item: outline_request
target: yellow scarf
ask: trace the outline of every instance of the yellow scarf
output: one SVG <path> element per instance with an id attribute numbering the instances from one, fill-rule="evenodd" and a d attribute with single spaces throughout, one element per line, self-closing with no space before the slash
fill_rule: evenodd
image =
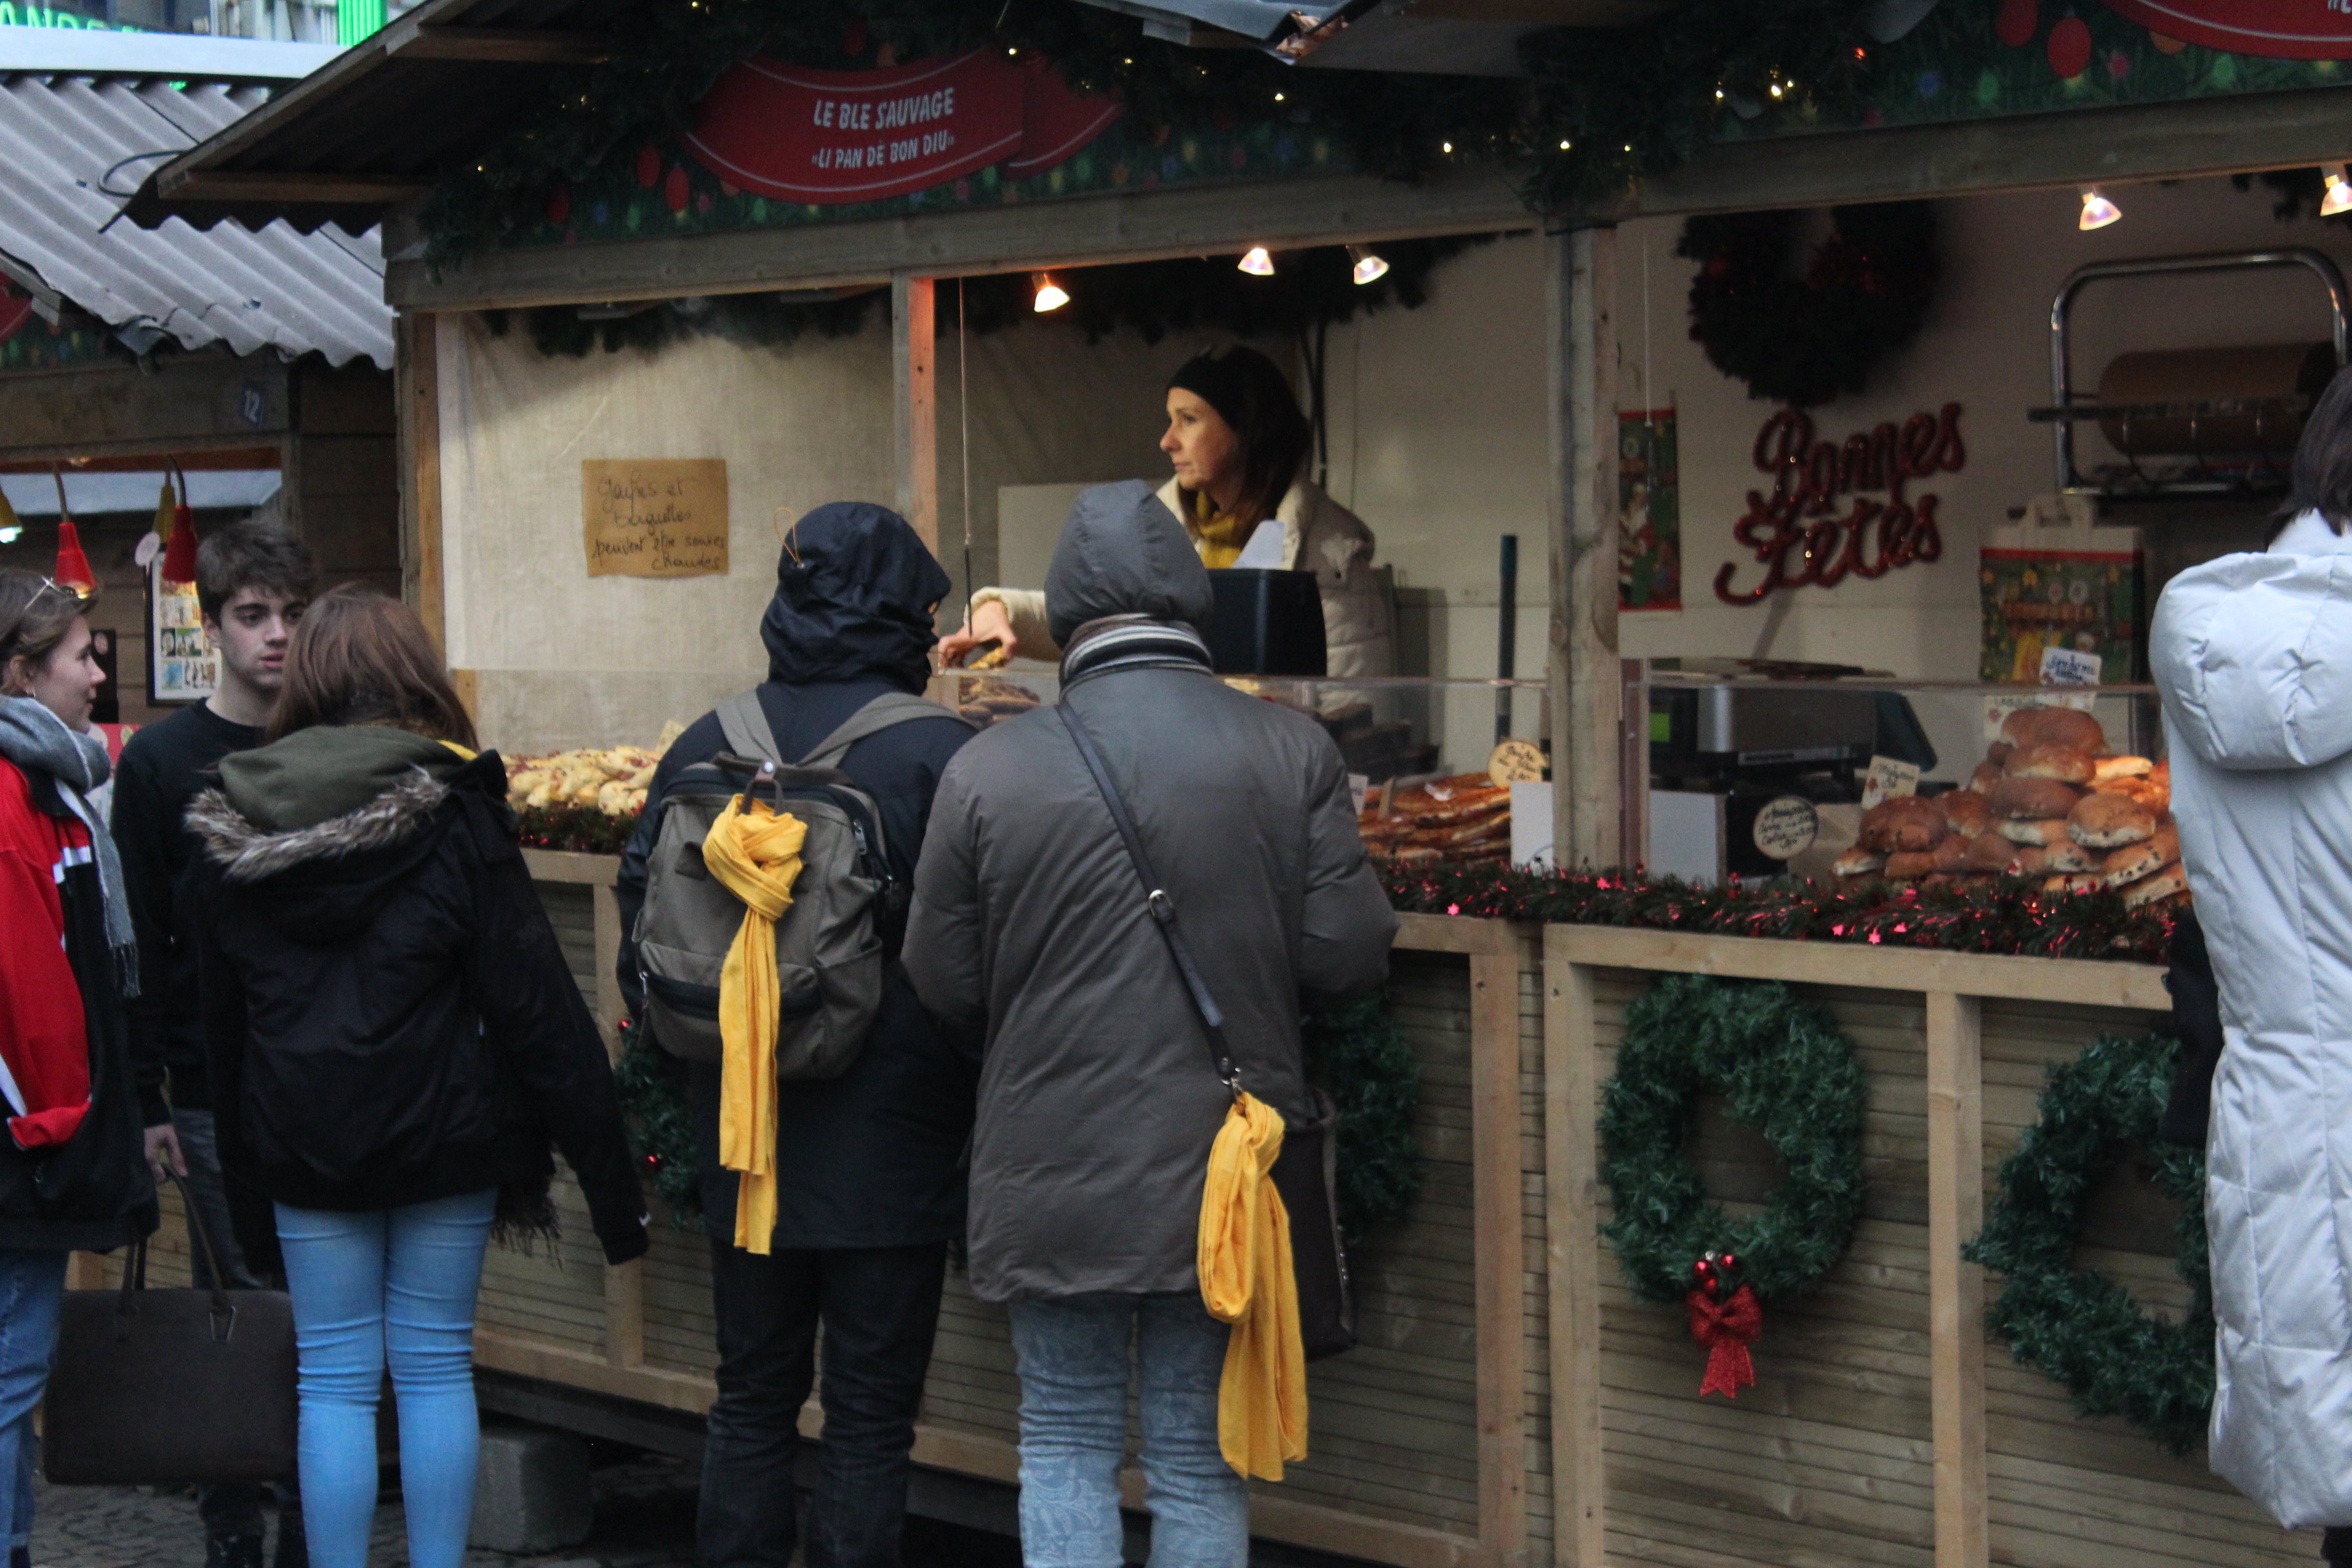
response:
<path id="1" fill-rule="evenodd" d="M 776 1087 L 774 1062 L 781 1002 L 773 924 L 792 904 L 791 890 L 801 870 L 805 826 L 800 819 L 738 795 L 714 822 L 703 847 L 704 861 L 712 875 L 747 905 L 745 916 L 722 966 L 719 1011 L 722 1037 L 719 1152 L 722 1167 L 740 1173 L 735 1245 L 757 1255 L 769 1254 L 776 1211 L 775 1143 Z"/>
<path id="2" fill-rule="evenodd" d="M 1240 1475 L 1280 1482 L 1286 1461 L 1304 1461 L 1307 1453 L 1307 1405 L 1305 1364 L 1286 1212 L 1270 1175 L 1283 1142 L 1283 1121 L 1274 1110 L 1244 1093 L 1239 1096 L 1213 1145 L 1202 1201 L 1197 1264 L 1204 1306 L 1213 1318 L 1234 1325 L 1222 1373 L 1219 1401 L 1220 1447 L 1226 1462 Z"/>
<path id="3" fill-rule="evenodd" d="M 1212 569 L 1231 568 L 1257 526 L 1236 512 L 1220 512 L 1207 492 L 1197 492 L 1192 498 L 1194 516 L 1191 528 L 1202 565 Z"/>

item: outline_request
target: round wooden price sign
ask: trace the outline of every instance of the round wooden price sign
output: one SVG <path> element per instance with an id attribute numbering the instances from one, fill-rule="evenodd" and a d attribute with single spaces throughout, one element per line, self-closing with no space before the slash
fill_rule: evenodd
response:
<path id="1" fill-rule="evenodd" d="M 1490 755 L 1487 772 L 1492 782 L 1498 786 L 1518 782 L 1538 782 L 1544 777 L 1546 759 L 1539 746 L 1532 741 L 1511 739 L 1498 742 Z"/>

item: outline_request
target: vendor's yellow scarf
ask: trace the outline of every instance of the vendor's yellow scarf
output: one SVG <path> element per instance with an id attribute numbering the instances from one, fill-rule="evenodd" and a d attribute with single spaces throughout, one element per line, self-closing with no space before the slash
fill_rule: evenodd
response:
<path id="1" fill-rule="evenodd" d="M 800 819 L 738 795 L 713 824 L 703 847 L 704 861 L 712 875 L 746 904 L 746 913 L 722 966 L 719 1011 L 722 1036 L 719 1151 L 722 1167 L 740 1173 L 735 1245 L 755 1254 L 769 1254 L 776 1211 L 775 1143 L 776 1089 L 774 1060 L 780 1014 L 780 984 L 775 958 L 774 923 L 791 905 L 791 890 L 801 870 L 805 826 Z"/>
<path id="2" fill-rule="evenodd" d="M 1241 1476 L 1281 1481 L 1286 1461 L 1303 1461 L 1307 1454 L 1307 1406 L 1305 1363 L 1286 1211 L 1269 1174 L 1281 1150 L 1284 1128 L 1279 1113 L 1244 1092 L 1237 1099 L 1213 1146 L 1202 1206 L 1197 1266 L 1204 1305 L 1213 1317 L 1234 1325 L 1220 1383 L 1219 1442 L 1225 1461 Z"/>
<path id="3" fill-rule="evenodd" d="M 1257 525 L 1255 520 L 1247 520 L 1239 512 L 1221 512 L 1205 490 L 1192 495 L 1193 517 L 1192 530 L 1203 565 L 1213 570 L 1233 566 Z"/>

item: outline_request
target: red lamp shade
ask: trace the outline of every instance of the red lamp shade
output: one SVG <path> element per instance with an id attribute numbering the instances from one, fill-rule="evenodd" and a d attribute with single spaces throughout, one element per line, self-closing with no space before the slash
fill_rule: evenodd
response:
<path id="1" fill-rule="evenodd" d="M 78 530 L 70 518 L 61 514 L 59 525 L 59 544 L 54 579 L 58 584 L 85 597 L 96 592 L 97 581 L 79 538 Z"/>
<path id="2" fill-rule="evenodd" d="M 174 507 L 173 523 L 163 563 L 162 580 L 167 585 L 194 582 L 196 553 L 198 540 L 192 510 L 184 502 Z"/>

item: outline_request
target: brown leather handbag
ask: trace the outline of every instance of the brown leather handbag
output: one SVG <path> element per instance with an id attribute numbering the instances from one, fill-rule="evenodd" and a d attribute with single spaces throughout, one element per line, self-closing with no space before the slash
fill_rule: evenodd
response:
<path id="1" fill-rule="evenodd" d="M 57 1351 L 45 1400 L 42 1449 L 45 1477 L 55 1484 L 112 1485 L 276 1480 L 294 1474 L 297 1435 L 296 1348 L 290 1299 L 284 1291 L 226 1289 L 217 1252 L 184 1181 L 175 1175 L 192 1237 L 209 1262 L 213 1289 L 145 1289 L 146 1240 L 133 1243 L 120 1289 L 71 1290 L 64 1293 Z"/>

